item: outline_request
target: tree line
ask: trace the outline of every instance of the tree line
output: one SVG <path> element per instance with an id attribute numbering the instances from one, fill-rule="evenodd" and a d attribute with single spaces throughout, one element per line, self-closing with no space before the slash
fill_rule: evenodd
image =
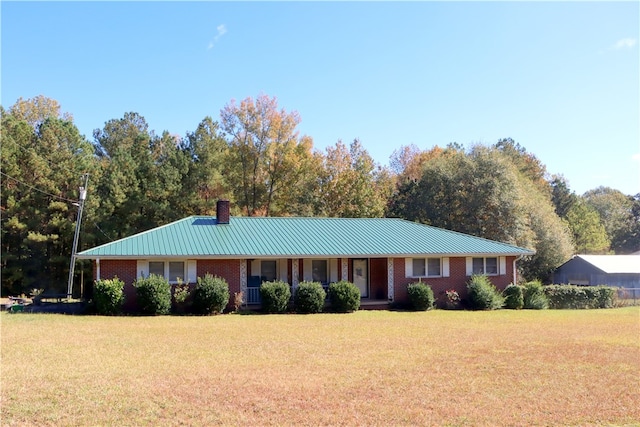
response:
<path id="1" fill-rule="evenodd" d="M 89 174 L 88 196 L 84 206 L 79 250 L 116 240 L 190 215 L 215 215 L 216 201 L 222 197 L 231 201 L 233 215 L 269 216 L 397 217 L 537 250 L 536 255 L 520 262 L 520 273 L 525 279 L 548 278 L 551 271 L 575 253 L 629 253 L 640 250 L 640 195 L 631 196 L 603 186 L 577 196 L 562 176 L 549 176 L 543 163 L 512 139 L 504 139 L 491 146 L 475 145 L 469 148 L 455 143 L 422 151 L 414 145 L 400 146 L 391 156 L 389 168 L 377 164 L 357 138 L 348 144 L 339 141 L 322 151 L 314 149 L 312 137 L 298 134 L 299 114 L 279 108 L 276 97 L 261 95 L 224 105 L 217 120 L 208 116 L 184 136 L 150 131 L 144 117 L 133 111 L 105 122 L 103 128 L 94 130 L 92 142 L 80 133 L 69 113 L 63 113 L 55 100 L 42 96 L 19 100 L 6 110 L 1 107 L 1 233 L 2 294 L 25 293 L 34 288 L 65 289 L 77 212 L 78 187 L 84 174 Z M 77 265 L 76 281 L 91 279 L 91 266 L 88 262 Z"/>

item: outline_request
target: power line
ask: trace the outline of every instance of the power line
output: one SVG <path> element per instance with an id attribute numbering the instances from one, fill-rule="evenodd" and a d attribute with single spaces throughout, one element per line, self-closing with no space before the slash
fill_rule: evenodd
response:
<path id="1" fill-rule="evenodd" d="M 24 182 L 5 173 L 0 171 L 1 175 L 6 177 L 31 189 L 52 197 L 61 200 L 72 203 L 77 203 L 80 201 L 66 198 L 49 193 Z"/>

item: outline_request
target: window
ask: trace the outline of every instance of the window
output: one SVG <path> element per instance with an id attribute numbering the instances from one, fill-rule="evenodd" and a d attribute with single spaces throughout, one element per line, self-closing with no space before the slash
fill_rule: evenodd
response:
<path id="1" fill-rule="evenodd" d="M 495 257 L 489 257 L 487 258 L 473 258 L 472 263 L 472 274 L 498 275 L 498 259 Z"/>
<path id="2" fill-rule="evenodd" d="M 186 262 L 182 261 L 150 261 L 148 264 L 148 275 L 157 275 L 166 278 L 171 283 L 175 283 L 179 281 L 188 282 L 186 270 Z"/>
<path id="3" fill-rule="evenodd" d="M 414 258 L 412 261 L 413 272 L 412 277 L 439 277 L 442 275 L 441 270 L 441 258 Z"/>
<path id="4" fill-rule="evenodd" d="M 265 261 L 261 261 L 261 275 L 263 280 L 268 282 L 276 280 L 277 275 L 276 260 L 267 260 Z"/>
<path id="5" fill-rule="evenodd" d="M 184 271 L 184 262 L 169 262 L 169 279 L 168 277 L 169 282 L 176 282 L 180 280 L 184 281 L 185 276 Z"/>
<path id="6" fill-rule="evenodd" d="M 149 262 L 149 275 L 153 275 L 152 274 L 164 277 L 164 262 Z"/>
<path id="7" fill-rule="evenodd" d="M 428 265 L 428 276 L 441 276 L 441 266 L 440 259 L 438 258 L 429 258 L 427 259 Z"/>
<path id="8" fill-rule="evenodd" d="M 312 273 L 313 281 L 323 283 L 328 283 L 327 266 L 327 260 L 312 260 Z"/>
<path id="9" fill-rule="evenodd" d="M 418 277 L 422 277 L 426 276 L 425 271 L 426 273 L 425 266 L 425 259 L 415 259 L 414 257 L 413 262 L 413 276 Z"/>

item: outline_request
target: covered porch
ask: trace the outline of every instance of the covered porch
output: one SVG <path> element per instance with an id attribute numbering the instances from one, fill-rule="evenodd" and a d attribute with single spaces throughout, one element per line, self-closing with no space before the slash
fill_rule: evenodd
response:
<path id="1" fill-rule="evenodd" d="M 393 301 L 393 259 L 389 258 L 266 258 L 243 260 L 240 264 L 240 281 L 245 303 L 249 305 L 261 305 L 259 286 L 264 282 L 279 280 L 290 284 L 292 296 L 301 281 L 312 281 L 321 283 L 326 292 L 330 284 L 342 280 L 346 280 L 356 285 L 360 291 L 363 308 L 370 305 L 380 306 Z"/>

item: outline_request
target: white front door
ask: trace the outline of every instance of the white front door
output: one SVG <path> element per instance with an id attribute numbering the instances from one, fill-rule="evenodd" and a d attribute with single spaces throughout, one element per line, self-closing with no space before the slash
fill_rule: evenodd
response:
<path id="1" fill-rule="evenodd" d="M 360 292 L 362 298 L 368 298 L 368 264 L 367 259 L 354 259 L 352 264 L 353 272 L 353 280 L 355 285 L 359 288 Z"/>

